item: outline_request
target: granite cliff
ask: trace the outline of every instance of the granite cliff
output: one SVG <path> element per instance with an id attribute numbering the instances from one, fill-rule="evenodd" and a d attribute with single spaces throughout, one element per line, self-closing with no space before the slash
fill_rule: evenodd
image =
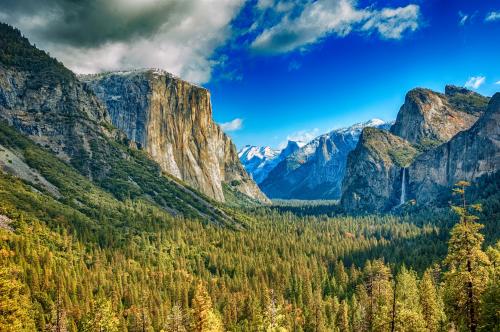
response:
<path id="1" fill-rule="evenodd" d="M 409 142 L 387 131 L 374 128 L 365 128 L 356 147 L 348 156 L 346 173 L 342 185 L 343 191 L 341 201 L 342 206 L 349 211 L 387 210 L 396 205 L 400 202 L 401 184 L 405 168 L 418 152 L 416 148 Z"/>
<path id="2" fill-rule="evenodd" d="M 88 75 L 80 77 L 95 93 L 107 107 L 113 124 L 125 132 L 133 145 L 146 151 L 160 166 L 166 172 L 192 186 L 208 196 L 219 201 L 224 201 L 223 185 L 227 185 L 254 199 L 264 202 L 268 201 L 247 173 L 239 161 L 235 147 L 230 139 L 212 119 L 212 111 L 209 91 L 203 88 L 187 82 L 161 70 L 140 70 L 128 72 L 117 72 L 94 75 Z"/>
<path id="3" fill-rule="evenodd" d="M 341 204 L 346 211 L 387 211 L 413 198 L 417 204 L 426 204 L 447 195 L 454 183 L 460 180 L 474 181 L 483 175 L 497 172 L 500 165 L 498 158 L 498 132 L 494 128 L 498 127 L 495 108 L 498 102 L 485 97 L 464 88 L 447 86 L 444 94 L 421 88 L 411 90 L 406 96 L 405 101 L 398 114 L 397 119 L 389 132 L 365 130 L 355 150 L 349 155 L 346 174 L 343 184 Z"/>
<path id="4" fill-rule="evenodd" d="M 0 25 L 0 171 L 9 173 L 24 180 L 33 188 L 63 200 L 78 210 L 89 211 L 78 195 L 93 187 L 107 195 L 111 194 L 118 200 L 145 201 L 158 206 L 172 214 L 218 223 L 232 223 L 236 220 L 221 205 L 166 173 L 159 164 L 142 151 L 135 148 L 124 132 L 114 126 L 106 105 L 95 94 L 86 83 L 81 82 L 73 73 L 43 51 L 37 49 L 17 30 L 5 24 Z M 219 159 L 224 167 L 219 172 L 229 183 L 229 187 L 247 188 L 250 195 L 253 182 L 247 184 L 244 178 L 244 171 L 238 161 L 235 147 L 214 123 L 217 136 L 215 140 L 220 152 Z M 85 188 L 74 188 L 72 184 L 85 182 Z M 54 176 L 53 167 L 66 172 Z M 69 181 L 60 181 L 57 177 L 74 179 Z M 204 135 L 195 131 L 191 135 Z M 200 151 L 193 158 L 206 152 Z M 62 183 L 70 183 L 69 188 Z M 201 145 L 200 150 L 207 147 Z"/>
<path id="5" fill-rule="evenodd" d="M 408 169 L 409 198 L 414 198 L 418 203 L 425 204 L 440 198 L 447 198 L 450 186 L 461 180 L 472 181 L 486 175 L 492 175 L 500 169 L 500 93 L 496 93 L 491 99 L 485 114 L 469 129 L 459 133 L 446 143 L 439 146 L 418 156 Z"/>
<path id="6" fill-rule="evenodd" d="M 452 86 L 446 86 L 445 90 L 445 94 L 438 93 L 428 89 L 418 88 L 409 91 L 406 96 L 405 101 L 398 114 L 395 122 L 391 129 L 392 133 L 408 141 L 413 144 L 418 144 L 424 149 L 433 147 L 449 140 L 459 132 L 470 128 L 477 120 L 486 108 L 489 99 L 469 90 Z"/>

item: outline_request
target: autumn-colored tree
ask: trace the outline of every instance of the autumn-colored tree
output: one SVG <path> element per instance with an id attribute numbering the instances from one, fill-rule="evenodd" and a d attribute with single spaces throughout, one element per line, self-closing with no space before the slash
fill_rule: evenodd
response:
<path id="1" fill-rule="evenodd" d="M 93 301 L 91 310 L 85 318 L 82 325 L 82 330 L 86 332 L 117 332 L 118 330 L 119 321 L 115 314 L 113 310 L 111 301 L 103 296 L 104 295 L 99 295 L 97 299 Z"/>
<path id="2" fill-rule="evenodd" d="M 0 263 L 7 265 L 3 266 L 0 266 L 0 331 L 11 332 L 35 331 L 35 325 L 32 316 L 32 304 L 29 297 L 27 287 L 20 281 L 20 269 L 14 265 L 8 264 L 0 256 Z"/>
<path id="3" fill-rule="evenodd" d="M 211 299 L 203 283 L 199 282 L 196 287 L 193 300 L 193 325 L 192 327 L 194 332 L 219 332 L 223 331 L 222 323 L 218 315 L 213 308 Z"/>

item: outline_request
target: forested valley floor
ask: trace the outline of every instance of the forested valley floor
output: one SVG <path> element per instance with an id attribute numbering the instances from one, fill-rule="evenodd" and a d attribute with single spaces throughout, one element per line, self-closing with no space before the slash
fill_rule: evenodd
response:
<path id="1" fill-rule="evenodd" d="M 239 222 L 228 225 L 173 216 L 144 195 L 131 197 L 104 190 L 46 151 L 4 127 L 0 133 L 0 142 L 21 154 L 27 164 L 58 188 L 55 194 L 0 171 L 0 331 L 450 331 L 499 331 L 499 215 L 500 207 L 498 175 L 480 184 L 461 183 L 456 189 L 453 211 L 449 208 L 399 211 L 396 215 L 343 216 L 337 207 L 323 204 L 302 206 L 296 204 L 265 207 L 228 204 L 220 208 Z"/>

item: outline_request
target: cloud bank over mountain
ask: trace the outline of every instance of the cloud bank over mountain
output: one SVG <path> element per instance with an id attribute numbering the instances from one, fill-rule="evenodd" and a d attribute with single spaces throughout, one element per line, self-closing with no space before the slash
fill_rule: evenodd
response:
<path id="1" fill-rule="evenodd" d="M 87 1 L 57 0 L 36 1 L 32 0 L 4 0 L 0 9 L 0 19 L 19 28 L 38 46 L 48 51 L 77 73 L 90 73 L 137 68 L 162 68 L 192 82 L 203 83 L 211 80 L 213 69 L 217 66 L 224 66 L 227 56 L 224 49 L 239 48 L 256 51 L 262 54 L 279 54 L 303 49 L 308 46 L 320 42 L 322 38 L 332 35 L 343 37 L 353 32 L 378 35 L 383 39 L 399 39 L 408 31 L 415 31 L 419 26 L 419 7 L 413 4 L 395 8 L 358 7 L 355 1 L 348 0 L 320 1 L 283 1 L 271 0 L 252 2 L 241 0 L 198 1 L 192 0 L 174 0 L 170 1 L 150 0 L 137 1 L 127 0 L 91 0 Z M 246 21 L 251 29 L 235 29 L 234 22 Z M 244 43 L 235 42 L 243 37 Z"/>

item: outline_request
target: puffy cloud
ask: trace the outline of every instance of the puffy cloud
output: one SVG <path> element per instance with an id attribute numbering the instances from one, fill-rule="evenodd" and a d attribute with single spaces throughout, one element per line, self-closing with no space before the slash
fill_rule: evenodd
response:
<path id="1" fill-rule="evenodd" d="M 243 120 L 244 119 L 236 118 L 231 121 L 223 123 L 220 124 L 221 129 L 226 132 L 236 131 L 242 129 L 243 124 Z"/>
<path id="2" fill-rule="evenodd" d="M 500 85 L 500 80 L 498 81 L 495 82 L 496 85 Z"/>
<path id="3" fill-rule="evenodd" d="M 489 22 L 493 21 L 500 20 L 500 12 L 497 12 L 493 11 L 489 13 L 488 13 L 485 18 L 485 21 Z"/>
<path id="4" fill-rule="evenodd" d="M 465 84 L 465 87 L 474 89 L 478 89 L 485 81 L 486 78 L 483 76 L 472 76 L 474 77 L 470 77 Z"/>
<path id="5" fill-rule="evenodd" d="M 154 0 L 91 0 L 85 1 L 63 0 L 4 0 L 0 9 L 0 19 L 17 27 L 33 42 L 45 49 L 75 71 L 81 73 L 91 73 L 100 71 L 149 67 L 162 68 L 187 80 L 201 83 L 209 81 L 212 67 L 218 63 L 211 58 L 217 48 L 225 43 L 231 35 L 230 21 L 238 14 L 244 0 L 174 0 L 170 1 Z"/>
<path id="6" fill-rule="evenodd" d="M 363 25 L 363 30 L 368 31 L 377 30 L 382 37 L 390 39 L 400 39 L 405 31 L 415 31 L 418 27 L 419 7 L 416 5 L 410 5 L 394 9 L 386 8 L 380 11 L 376 11 L 370 14 L 370 17 L 367 22 Z"/>
<path id="7" fill-rule="evenodd" d="M 329 35 L 346 36 L 354 30 L 370 33 L 376 30 L 383 38 L 392 39 L 400 39 L 405 31 L 413 31 L 418 28 L 419 14 L 419 5 L 409 5 L 405 7 L 393 8 L 384 8 L 380 10 L 376 10 L 369 8 L 357 8 L 353 0 L 319 0 L 307 3 L 301 8 L 294 7 L 287 12 L 277 24 L 266 28 L 253 40 L 251 47 L 258 52 L 267 53 L 286 53 L 315 43 Z"/>

